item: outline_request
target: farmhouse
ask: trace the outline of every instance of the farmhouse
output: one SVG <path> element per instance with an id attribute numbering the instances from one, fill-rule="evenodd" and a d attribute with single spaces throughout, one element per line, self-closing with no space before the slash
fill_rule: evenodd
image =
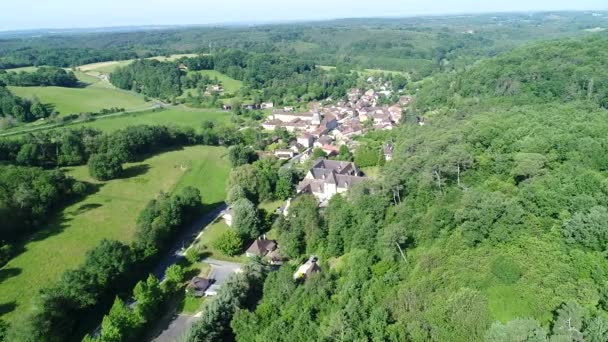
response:
<path id="1" fill-rule="evenodd" d="M 367 178 L 360 176 L 360 173 L 353 162 L 335 161 L 322 159 L 315 162 L 303 181 L 298 185 L 297 189 L 298 193 L 311 193 L 322 203 L 330 199 L 333 195 L 347 191 L 353 185 L 363 181 Z"/>

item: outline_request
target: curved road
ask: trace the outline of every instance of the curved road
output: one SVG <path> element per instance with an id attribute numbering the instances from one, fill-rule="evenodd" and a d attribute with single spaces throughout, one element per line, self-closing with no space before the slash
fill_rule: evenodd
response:
<path id="1" fill-rule="evenodd" d="M 164 279 L 164 274 L 166 269 L 173 264 L 174 264 L 184 257 L 183 252 L 209 224 L 219 217 L 222 211 L 226 209 L 226 204 L 222 204 L 203 215 L 186 227 L 182 228 L 173 245 L 161 258 L 152 273 L 160 280 Z"/>

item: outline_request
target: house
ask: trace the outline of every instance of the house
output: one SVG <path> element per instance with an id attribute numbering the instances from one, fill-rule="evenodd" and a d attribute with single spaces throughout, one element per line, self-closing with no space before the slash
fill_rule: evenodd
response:
<path id="1" fill-rule="evenodd" d="M 232 209 L 230 208 L 225 209 L 227 210 L 222 211 L 221 215 L 224 220 L 226 224 L 226 225 L 230 226 L 232 225 L 233 213 Z"/>
<path id="2" fill-rule="evenodd" d="M 289 149 L 278 149 L 274 151 L 274 155 L 279 159 L 285 160 L 293 158 L 295 156 L 295 152 L 293 150 Z"/>
<path id="3" fill-rule="evenodd" d="M 274 103 L 272 102 L 263 102 L 262 104 L 261 102 L 260 108 L 263 109 L 269 109 L 274 108 Z"/>
<path id="4" fill-rule="evenodd" d="M 309 134 L 305 133 L 297 137 L 297 143 L 301 145 L 306 148 L 310 148 L 313 144 L 314 138 Z"/>
<path id="5" fill-rule="evenodd" d="M 339 161 L 320 159 L 315 162 L 304 179 L 298 184 L 297 193 L 312 193 L 322 204 L 336 194 L 345 192 L 353 185 L 364 181 L 366 177 L 361 177 L 359 172 L 354 163 L 350 162 Z"/>
<path id="6" fill-rule="evenodd" d="M 222 106 L 223 110 L 232 110 L 232 106 L 227 104 L 225 104 Z"/>
<path id="7" fill-rule="evenodd" d="M 330 145 L 333 141 L 332 137 L 327 135 L 324 135 L 320 137 L 319 138 L 316 142 L 313 143 L 314 147 L 318 147 L 320 148 L 324 146 L 325 145 Z"/>
<path id="8" fill-rule="evenodd" d="M 385 160 L 388 161 L 392 160 L 393 156 L 394 146 L 392 143 L 388 143 L 384 145 L 383 149 Z"/>
<path id="9" fill-rule="evenodd" d="M 222 86 L 220 85 L 211 85 L 208 89 L 209 91 L 214 92 L 223 92 L 224 90 Z"/>
<path id="10" fill-rule="evenodd" d="M 337 156 L 339 153 L 339 147 L 334 145 L 324 145 L 320 147 L 321 151 L 322 149 L 328 157 L 335 156 Z"/>
<path id="11" fill-rule="evenodd" d="M 201 297 L 205 295 L 205 293 L 208 289 L 213 283 L 213 279 L 209 279 L 196 276 L 196 277 L 192 278 L 190 282 L 188 283 L 186 291 L 191 292 L 194 296 L 199 297 Z"/>
<path id="12" fill-rule="evenodd" d="M 300 279 L 304 280 L 311 276 L 312 274 L 316 273 L 321 272 L 321 269 L 317 263 L 318 262 L 318 258 L 316 256 L 312 256 L 307 262 L 300 266 L 293 276 L 295 281 L 296 280 L 300 280 Z"/>
<path id="13" fill-rule="evenodd" d="M 282 109 L 286 112 L 292 112 L 294 111 L 294 107 L 290 106 L 287 106 Z"/>
<path id="14" fill-rule="evenodd" d="M 320 124 L 324 129 L 328 132 L 334 129 L 338 126 L 338 123 L 336 118 L 334 115 L 328 114 L 323 119 Z"/>
<path id="15" fill-rule="evenodd" d="M 248 248 L 245 253 L 247 257 L 255 257 L 253 256 L 263 257 L 277 249 L 277 245 L 276 241 L 267 239 L 263 236 L 256 239 Z"/>

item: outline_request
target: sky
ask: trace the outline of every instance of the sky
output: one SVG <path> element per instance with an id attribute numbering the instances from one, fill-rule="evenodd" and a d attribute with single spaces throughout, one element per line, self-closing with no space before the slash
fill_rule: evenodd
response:
<path id="1" fill-rule="evenodd" d="M 0 11 L 0 30 L 16 30 L 42 28 L 81 28 L 150 25 L 176 25 L 267 22 L 313 20 L 360 17 L 393 17 L 421 15 L 492 12 L 573 10 L 594 10 L 608 9 L 608 0 L 477 0 L 1 0 Z"/>

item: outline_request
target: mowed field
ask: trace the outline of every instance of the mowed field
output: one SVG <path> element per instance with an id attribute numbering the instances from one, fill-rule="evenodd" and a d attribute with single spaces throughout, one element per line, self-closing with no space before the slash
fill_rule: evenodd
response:
<path id="1" fill-rule="evenodd" d="M 111 61 L 95 63 L 78 66 L 76 69 L 83 72 L 112 73 L 119 67 L 125 66 L 133 62 L 133 60 L 123 60 L 121 61 Z M 195 54 L 176 54 L 169 56 L 159 56 L 148 58 L 153 59 L 160 61 L 173 61 L 183 57 L 193 57 L 198 56 Z"/>
<path id="2" fill-rule="evenodd" d="M 77 114 L 85 112 L 97 112 L 102 109 L 116 107 L 131 110 L 144 109 L 153 105 L 153 104 L 144 101 L 144 97 L 133 92 L 116 89 L 107 82 L 99 80 L 87 75 L 78 75 L 82 81 L 89 83 L 86 87 L 78 88 L 52 87 L 22 87 L 8 86 L 9 90 L 15 94 L 22 97 L 31 99 L 36 97 L 43 103 L 51 104 L 60 115 Z M 95 81 L 93 84 L 87 82 Z"/>
<path id="3" fill-rule="evenodd" d="M 226 122 L 230 119 L 231 113 L 219 110 L 205 109 L 191 109 L 187 107 L 174 107 L 166 110 L 145 112 L 141 113 L 123 114 L 118 116 L 105 118 L 80 124 L 75 124 L 67 127 L 77 127 L 84 126 L 99 129 L 107 132 L 125 128 L 126 126 L 147 124 L 150 125 L 173 125 L 178 126 L 191 127 L 197 130 L 201 127 L 203 121 Z"/>
<path id="4" fill-rule="evenodd" d="M 5 314 L 1 318 L 11 321 L 23 317 L 33 306 L 34 300 L 39 289 L 55 282 L 65 270 L 76 267 L 83 262 L 86 252 L 97 245 L 104 238 L 130 242 L 134 235 L 136 218 L 148 201 L 156 197 L 160 191 L 168 192 L 191 185 L 200 189 L 204 204 L 215 204 L 224 200 L 225 194 L 225 183 L 229 170 L 225 148 L 204 146 L 195 146 L 167 152 L 150 157 L 141 162 L 126 165 L 125 178 L 104 182 L 94 182 L 88 175 L 88 170 L 86 166 L 72 168 L 67 172 L 78 179 L 94 183 L 99 187 L 98 191 L 82 200 L 67 207 L 39 233 L 24 246 L 24 251 L 12 260 L 0 270 L 2 277 L 0 281 L 0 306 Z"/>

